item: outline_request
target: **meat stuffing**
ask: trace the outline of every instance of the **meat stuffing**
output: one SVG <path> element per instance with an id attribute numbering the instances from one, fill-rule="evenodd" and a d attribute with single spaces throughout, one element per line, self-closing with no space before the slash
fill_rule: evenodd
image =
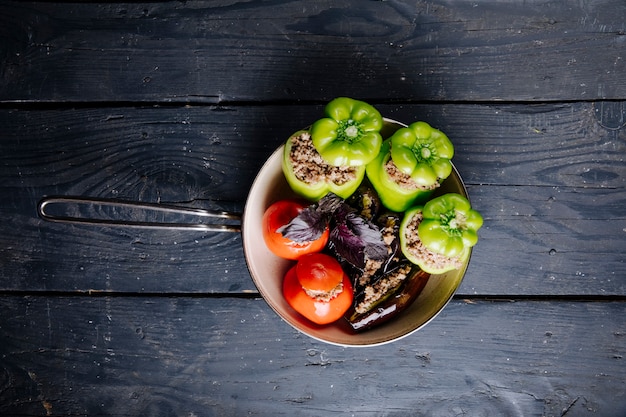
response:
<path id="1" fill-rule="evenodd" d="M 328 302 L 334 298 L 343 291 L 343 282 L 341 282 L 335 287 L 329 291 L 321 291 L 311 290 L 304 288 L 304 290 L 309 297 L 313 298 L 317 301 Z"/>
<path id="2" fill-rule="evenodd" d="M 406 264 L 385 275 L 370 285 L 367 285 L 364 290 L 365 296 L 363 300 L 355 306 L 355 312 L 359 314 L 365 313 L 371 309 L 373 305 L 390 291 L 398 287 L 407 277 L 412 268 L 411 265 Z"/>
<path id="3" fill-rule="evenodd" d="M 402 282 L 406 279 L 411 270 L 410 264 L 403 265 L 387 273 L 379 274 L 386 261 L 376 260 L 369 259 L 366 255 L 366 265 L 362 273 L 358 278 L 358 285 L 363 288 L 364 298 L 354 305 L 356 314 L 363 314 L 370 310 L 374 304 L 375 304 L 390 292 L 398 288 Z M 384 241 L 388 248 L 388 256 L 393 254 L 392 244 L 397 237 L 397 230 L 392 223 L 389 223 L 381 229 Z"/>
<path id="4" fill-rule="evenodd" d="M 365 267 L 362 272 L 362 274 L 358 277 L 357 284 L 360 286 L 364 286 L 368 285 L 377 272 L 381 269 L 387 260 L 376 260 L 369 258 L 366 253 L 365 258 Z M 393 241 L 397 238 L 397 231 L 392 224 L 391 226 L 384 226 L 381 230 L 384 243 L 387 245 L 387 254 L 391 256 L 393 251 L 392 246 Z"/>
<path id="5" fill-rule="evenodd" d="M 312 185 L 324 181 L 342 185 L 357 178 L 356 174 L 357 168 L 348 166 L 335 166 L 327 164 L 325 161 L 313 146 L 309 132 L 303 132 L 302 134 L 292 137 L 292 145 L 290 154 L 290 158 L 295 176 L 301 181 Z"/>
<path id="6" fill-rule="evenodd" d="M 420 185 L 413 180 L 410 175 L 401 172 L 393 162 L 394 161 L 390 158 L 385 165 L 386 172 L 392 180 L 401 187 L 410 190 L 422 190 L 426 191 L 435 189 L 439 187 L 441 183 L 437 182 L 429 186 L 424 186 Z"/>

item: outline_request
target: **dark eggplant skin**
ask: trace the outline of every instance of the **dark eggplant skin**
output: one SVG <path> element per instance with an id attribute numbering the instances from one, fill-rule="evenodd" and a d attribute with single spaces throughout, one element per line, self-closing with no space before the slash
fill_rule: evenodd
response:
<path id="1" fill-rule="evenodd" d="M 338 254 L 334 253 L 353 283 L 354 293 L 354 300 L 352 308 L 346 313 L 345 317 L 355 331 L 363 331 L 379 325 L 397 316 L 408 307 L 418 296 L 426 284 L 430 275 L 421 271 L 419 267 L 411 263 L 405 258 L 400 249 L 399 232 L 402 219 L 402 214 L 385 210 L 380 199 L 371 185 L 364 181 L 357 191 L 347 201 L 359 214 L 373 223 L 383 232 L 383 237 L 388 247 L 388 256 L 378 264 L 376 270 L 366 271 L 342 259 Z M 374 293 L 381 295 L 375 300 L 371 300 L 365 291 L 370 287 L 374 288 Z M 396 277 L 397 273 L 406 274 L 405 278 L 399 281 Z M 328 249 L 333 252 L 332 246 Z"/>
<path id="2" fill-rule="evenodd" d="M 367 284 L 355 286 L 353 306 L 354 313 L 362 313 L 361 309 L 366 307 L 358 308 L 363 304 L 370 304 L 368 310 L 373 308 L 387 299 L 397 292 L 408 278 L 411 272 L 412 268 L 410 263 L 406 262 L 398 264 L 393 268 L 387 270 L 382 267 L 372 276 Z M 374 294 L 380 295 L 375 299 L 367 301 L 368 297 L 368 288 L 374 289 Z M 401 281 L 394 278 L 396 274 L 401 274 L 406 276 Z M 385 292 L 381 292 L 381 285 L 387 288 Z"/>
<path id="3" fill-rule="evenodd" d="M 408 308 L 412 304 L 422 291 L 430 278 L 430 274 L 423 271 L 418 267 L 414 265 L 409 274 L 400 287 L 394 291 L 392 295 L 388 297 L 365 313 L 359 314 L 355 312 L 352 308 L 346 317 L 352 328 L 356 331 L 364 331 L 382 324 L 396 317 Z"/>

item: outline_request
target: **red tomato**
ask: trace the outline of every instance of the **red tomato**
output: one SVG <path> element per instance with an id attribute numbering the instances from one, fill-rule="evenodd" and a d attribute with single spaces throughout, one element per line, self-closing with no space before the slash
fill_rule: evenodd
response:
<path id="1" fill-rule="evenodd" d="M 337 260 L 331 256 L 321 253 L 312 253 L 300 258 L 296 266 L 296 274 L 299 282 L 304 289 L 312 291 L 318 291 L 329 292 L 340 284 L 344 275 L 343 269 Z"/>
<path id="2" fill-rule="evenodd" d="M 335 268 L 335 262 L 338 266 L 338 262 L 333 258 L 327 255 L 322 255 L 330 259 L 324 268 L 328 273 L 321 274 L 334 283 L 333 289 L 341 282 L 343 283 L 343 288 L 336 296 L 328 301 L 323 301 L 310 296 L 303 287 L 299 278 L 306 275 L 313 276 L 319 276 L 318 272 L 306 272 L 307 264 L 319 264 L 313 268 L 318 268 L 321 258 L 316 259 L 319 262 L 309 262 L 305 259 L 314 255 L 308 255 L 300 259 L 297 265 L 293 266 L 287 273 L 283 282 L 283 295 L 291 307 L 306 318 L 315 323 L 322 325 L 331 323 L 341 318 L 352 305 L 353 297 L 353 290 L 350 280 L 346 274 L 339 268 L 339 276 Z M 314 281 L 320 281 L 317 277 Z M 309 282 L 305 278 L 304 282 Z"/>
<path id="3" fill-rule="evenodd" d="M 301 257 L 302 255 L 321 251 L 325 246 L 329 237 L 329 230 L 327 227 L 321 237 L 315 240 L 307 242 L 295 242 L 285 237 L 276 230 L 287 224 L 308 206 L 293 200 L 281 200 L 271 205 L 264 213 L 262 223 L 264 240 L 268 248 L 276 255 L 288 259 L 295 260 Z"/>

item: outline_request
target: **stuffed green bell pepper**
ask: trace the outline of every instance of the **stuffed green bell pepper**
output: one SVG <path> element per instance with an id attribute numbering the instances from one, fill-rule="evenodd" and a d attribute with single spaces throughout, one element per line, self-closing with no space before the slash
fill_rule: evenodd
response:
<path id="1" fill-rule="evenodd" d="M 384 206 L 393 211 L 401 212 L 415 204 L 424 202 L 440 184 L 452 171 L 452 165 L 450 161 L 454 154 L 454 149 L 452 144 L 445 134 L 424 122 L 415 122 L 407 127 L 398 129 L 382 146 L 379 155 L 367 165 L 367 176 L 381 198 Z"/>
<path id="2" fill-rule="evenodd" d="M 342 198 L 346 199 L 356 191 L 365 176 L 365 166 L 334 166 L 325 162 L 313 145 L 309 131 L 303 129 L 293 134 L 285 143 L 282 160 L 282 169 L 285 177 L 291 189 L 301 196 L 313 201 L 317 201 L 328 193 L 332 192 Z"/>
<path id="3" fill-rule="evenodd" d="M 423 270 L 432 274 L 437 274 L 461 268 L 469 257 L 472 247 L 479 241 L 477 232 L 483 224 L 483 219 L 479 212 L 471 208 L 470 202 L 463 196 L 453 193 L 449 193 L 428 201 L 425 205 L 412 208 L 406 212 L 400 227 L 400 240 L 401 250 L 407 259 L 417 265 Z"/>
<path id="4" fill-rule="evenodd" d="M 383 126 L 383 119 L 380 113 L 372 106 L 364 102 L 345 97 L 339 97 L 329 102 L 325 108 L 326 117 L 315 122 L 311 128 L 311 133 L 313 144 L 325 161 L 334 166 L 361 166 L 366 164 L 378 155 L 382 142 L 380 131 Z"/>

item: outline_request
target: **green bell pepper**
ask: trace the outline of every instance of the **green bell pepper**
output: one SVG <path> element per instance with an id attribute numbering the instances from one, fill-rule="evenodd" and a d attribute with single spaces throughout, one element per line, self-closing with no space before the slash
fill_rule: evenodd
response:
<path id="1" fill-rule="evenodd" d="M 306 130 L 302 130 L 293 134 L 286 142 L 284 146 L 282 162 L 282 170 L 287 181 L 292 190 L 301 196 L 313 201 L 317 201 L 330 192 L 332 192 L 345 200 L 356 191 L 361 183 L 365 175 L 365 167 L 336 167 L 329 165 L 325 165 L 320 159 L 319 163 L 313 164 L 321 173 L 315 182 L 311 183 L 306 182 L 296 174 L 291 156 L 292 148 L 294 145 L 294 139 L 310 133 Z M 344 172 L 348 171 L 352 173 L 351 178 L 347 181 L 348 175 L 337 174 L 339 171 Z M 334 170 L 336 175 L 330 175 L 329 172 Z M 345 178 L 339 182 L 338 178 Z"/>
<path id="2" fill-rule="evenodd" d="M 469 257 L 470 249 L 479 241 L 477 232 L 483 224 L 483 219 L 480 213 L 471 208 L 470 202 L 463 196 L 453 193 L 449 193 L 430 200 L 425 205 L 412 208 L 406 212 L 400 228 L 400 239 L 402 251 L 406 258 L 427 272 L 433 273 L 442 273 L 455 268 L 454 262 L 463 262 Z M 437 267 L 428 262 L 423 250 L 411 250 L 412 244 L 409 240 L 410 230 L 413 217 L 421 213 L 422 219 L 417 228 L 417 234 L 423 246 L 436 256 L 441 255 L 444 262 Z M 446 263 L 448 258 L 451 263 Z"/>
<path id="3" fill-rule="evenodd" d="M 401 128 L 391 136 L 391 158 L 400 171 L 410 176 L 420 186 L 428 187 L 449 176 L 452 170 L 451 159 L 454 153 L 453 145 L 444 133 L 432 127 L 428 124 L 422 121 L 413 123 L 406 128 Z"/>
<path id="4" fill-rule="evenodd" d="M 401 212 L 415 204 L 425 201 L 439 184 L 452 173 L 452 165 L 450 161 L 454 153 L 453 145 L 444 133 L 423 122 L 415 122 L 407 127 L 398 129 L 383 145 L 379 154 L 367 167 L 367 175 L 370 181 L 380 196 L 383 203 L 390 210 Z M 396 174 L 392 176 L 387 169 L 387 165 L 390 159 L 397 170 Z"/>
<path id="5" fill-rule="evenodd" d="M 388 162 L 391 157 L 389 139 L 382 144 L 380 154 L 366 166 L 366 171 L 368 179 L 376 191 L 382 203 L 387 209 L 397 212 L 402 212 L 415 204 L 424 202 L 432 193 L 432 189 L 426 189 L 411 187 L 405 184 L 399 183 L 392 178 L 386 168 Z"/>
<path id="6" fill-rule="evenodd" d="M 329 102 L 325 108 L 326 117 L 315 122 L 311 128 L 311 133 L 313 144 L 322 157 L 331 165 L 340 166 L 361 166 L 366 164 L 378 155 L 382 142 L 380 131 L 383 125 L 383 119 L 380 113 L 372 106 L 364 102 L 345 97 L 339 97 Z"/>

